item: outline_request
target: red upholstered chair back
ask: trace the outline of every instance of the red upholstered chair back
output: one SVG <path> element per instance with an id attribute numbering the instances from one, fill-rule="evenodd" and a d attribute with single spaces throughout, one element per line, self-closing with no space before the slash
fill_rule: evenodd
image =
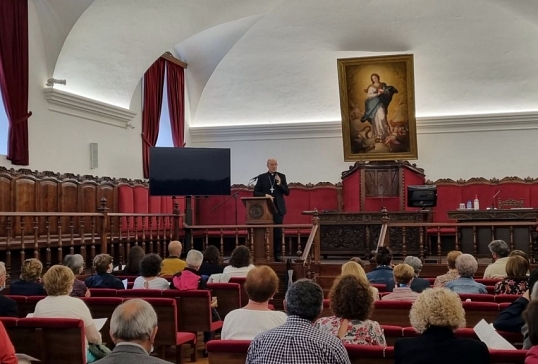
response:
<path id="1" fill-rule="evenodd" d="M 209 364 L 220 364 L 224 363 L 229 364 L 245 364 L 247 353 L 251 340 L 212 340 L 208 342 L 206 347 L 208 352 Z"/>
<path id="2" fill-rule="evenodd" d="M 150 303 L 157 313 L 158 321 L 158 330 L 154 345 L 157 346 L 165 345 L 166 346 L 170 345 L 175 346 L 176 344 L 176 335 L 178 331 L 177 320 L 177 305 L 175 300 L 171 298 L 160 298 L 140 297 L 149 303 Z"/>
<path id="3" fill-rule="evenodd" d="M 205 331 L 210 332 L 222 327 L 222 321 L 212 322 L 211 307 L 211 295 L 210 291 L 202 290 L 191 290 L 189 291 L 177 291 L 177 296 L 176 301 L 178 304 L 178 326 L 180 331 L 195 332 Z"/>
<path id="4" fill-rule="evenodd" d="M 399 338 L 403 337 L 403 328 L 400 326 L 386 325 L 382 325 L 382 327 L 386 341 L 388 346 L 393 346 L 396 340 Z"/>
<path id="5" fill-rule="evenodd" d="M 525 357 L 527 353 L 527 350 L 501 350 L 489 349 L 490 357 L 490 363 L 503 363 L 524 364 L 525 362 Z"/>
<path id="6" fill-rule="evenodd" d="M 57 363 L 62 364 L 85 363 L 86 353 L 84 326 L 83 321 L 78 319 L 56 318 L 23 318 L 17 321 L 17 326 L 8 332 L 17 352 L 22 352 L 40 359 L 42 363 L 47 364 Z"/>
<path id="7" fill-rule="evenodd" d="M 502 303 L 506 302 L 511 303 L 521 296 L 517 295 L 514 295 L 502 294 L 500 295 L 495 295 L 494 298 L 494 302 L 501 303 Z"/>
<path id="8" fill-rule="evenodd" d="M 139 298 L 152 297 L 158 298 L 163 296 L 162 295 L 161 290 L 153 289 L 128 289 L 124 290 L 119 290 L 117 291 L 117 295 L 121 297 L 135 297 Z"/>
<path id="9" fill-rule="evenodd" d="M 231 277 L 229 281 L 229 283 L 236 283 L 240 285 L 241 289 L 241 307 L 242 307 L 248 304 L 249 299 L 247 294 L 244 288 L 245 280 L 246 282 L 246 277 Z"/>
<path id="10" fill-rule="evenodd" d="M 382 325 L 396 325 L 404 327 L 409 325 L 409 312 L 413 303 L 409 301 L 380 301 L 375 301 L 374 306 L 374 310 L 370 319 L 376 321 Z"/>
<path id="11" fill-rule="evenodd" d="M 391 345 L 387 347 L 377 346 L 355 345 L 353 344 L 344 344 L 349 356 L 351 363 L 394 363 L 394 349 Z"/>
<path id="12" fill-rule="evenodd" d="M 386 284 L 382 284 L 374 283 L 376 284 L 372 284 L 370 285 L 378 289 L 379 292 L 385 292 L 386 290 Z"/>
<path id="13" fill-rule="evenodd" d="M 28 296 L 12 295 L 7 295 L 5 296 L 15 301 L 17 305 L 19 317 L 26 317 L 28 313 L 32 313 L 34 312 L 35 304 L 31 306 L 26 303 L 26 297 Z"/>
<path id="14" fill-rule="evenodd" d="M 474 327 L 480 320 L 485 319 L 489 323 L 493 322 L 497 317 L 499 313 L 499 304 L 491 302 L 462 302 L 462 304 L 466 314 L 466 323 L 467 327 Z"/>
<path id="15" fill-rule="evenodd" d="M 106 288 L 89 288 L 90 293 L 92 298 L 93 297 L 116 297 L 117 295 L 117 291 L 116 289 Z"/>
<path id="16" fill-rule="evenodd" d="M 343 210 L 343 211 L 348 212 L 352 212 L 359 211 L 360 207 L 360 173 L 352 173 L 342 179 Z"/>
<path id="17" fill-rule="evenodd" d="M 458 209 L 460 203 L 464 202 L 462 196 L 462 186 L 454 183 L 453 185 L 452 183 L 446 184 L 437 184 L 437 195 L 438 193 L 437 206 L 432 208 L 433 212 L 433 222 L 445 223 L 446 222 L 456 222 L 452 220 L 448 220 L 447 211 L 454 210 Z"/>
<path id="18" fill-rule="evenodd" d="M 495 302 L 494 297 L 494 295 L 490 294 L 459 294 L 460 299 L 463 301 L 467 301 L 468 299 L 472 302 Z"/>
<path id="19" fill-rule="evenodd" d="M 307 215 L 302 215 L 303 211 L 311 210 L 310 199 L 311 190 L 306 188 L 302 186 L 296 187 L 290 187 L 290 196 L 286 198 L 286 205 L 287 213 L 285 219 L 285 224 L 307 224 L 311 223 L 311 216 Z"/>
<path id="20" fill-rule="evenodd" d="M 218 305 L 218 311 L 220 315 L 223 320 L 228 313 L 233 310 L 241 307 L 241 286 L 237 283 L 210 283 L 206 286 L 211 290 L 213 297 L 217 297 Z"/>
<path id="21" fill-rule="evenodd" d="M 87 305 L 94 319 L 99 318 L 108 318 L 101 332 L 103 342 L 107 344 L 110 348 L 113 342 L 109 332 L 110 330 L 110 319 L 116 307 L 123 303 L 124 298 L 118 297 L 81 297 L 80 299 Z"/>

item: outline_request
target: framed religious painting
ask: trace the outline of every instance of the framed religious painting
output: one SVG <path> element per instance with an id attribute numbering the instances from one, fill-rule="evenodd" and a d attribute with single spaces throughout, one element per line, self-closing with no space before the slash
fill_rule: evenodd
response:
<path id="1" fill-rule="evenodd" d="M 390 56 L 338 59 L 338 69 L 344 153 L 344 161 L 356 161 L 409 160 L 418 158 L 414 95 L 413 55 L 395 55 Z"/>

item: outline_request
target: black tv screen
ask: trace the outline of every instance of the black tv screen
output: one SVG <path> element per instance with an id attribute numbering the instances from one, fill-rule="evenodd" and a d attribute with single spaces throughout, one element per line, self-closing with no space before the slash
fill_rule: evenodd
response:
<path id="1" fill-rule="evenodd" d="M 435 207 L 437 202 L 437 190 L 436 185 L 408 185 L 407 188 L 407 207 Z"/>
<path id="2" fill-rule="evenodd" d="M 153 147 L 150 151 L 150 168 L 149 185 L 150 195 L 179 196 L 214 195 L 230 195 L 231 191 L 230 162 L 230 149 L 210 148 L 187 148 Z"/>

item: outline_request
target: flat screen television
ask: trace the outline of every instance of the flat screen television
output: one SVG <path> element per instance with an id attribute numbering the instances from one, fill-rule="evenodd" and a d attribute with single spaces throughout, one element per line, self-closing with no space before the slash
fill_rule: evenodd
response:
<path id="1" fill-rule="evenodd" d="M 150 195 L 157 196 L 194 196 L 217 195 L 231 195 L 230 149 L 216 148 L 187 148 L 153 147 L 150 151 L 150 166 L 149 187 Z"/>
<path id="2" fill-rule="evenodd" d="M 423 208 L 428 207 L 435 207 L 437 202 L 437 189 L 436 185 L 408 185 L 407 188 L 407 207 L 419 207 Z"/>

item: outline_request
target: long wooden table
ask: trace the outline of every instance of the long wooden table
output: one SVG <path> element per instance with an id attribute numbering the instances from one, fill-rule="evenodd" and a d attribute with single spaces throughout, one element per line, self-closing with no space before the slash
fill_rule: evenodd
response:
<path id="1" fill-rule="evenodd" d="M 457 220 L 460 223 L 467 223 L 469 226 L 461 226 L 459 229 L 460 247 L 463 252 L 480 256 L 491 255 L 487 246 L 492 240 L 500 239 L 506 241 L 512 250 L 516 249 L 521 250 L 530 255 L 533 253 L 533 235 L 535 232 L 535 227 L 532 223 L 537 221 L 538 217 L 538 209 L 517 209 L 501 210 L 497 209 L 493 210 L 456 210 L 447 212 L 449 219 Z"/>
<path id="2" fill-rule="evenodd" d="M 376 248 L 381 228 L 383 214 L 379 212 L 319 212 L 320 226 L 320 249 L 322 255 L 346 255 L 367 256 Z M 389 246 L 394 254 L 409 254 L 418 255 L 420 251 L 421 229 L 417 227 L 404 228 L 400 227 L 389 227 Z M 432 215 L 430 210 L 421 210 L 417 211 L 406 211 L 388 212 L 388 217 L 391 222 L 399 222 L 418 223 L 431 221 Z M 422 244 L 426 243 L 426 231 L 422 228 Z"/>

